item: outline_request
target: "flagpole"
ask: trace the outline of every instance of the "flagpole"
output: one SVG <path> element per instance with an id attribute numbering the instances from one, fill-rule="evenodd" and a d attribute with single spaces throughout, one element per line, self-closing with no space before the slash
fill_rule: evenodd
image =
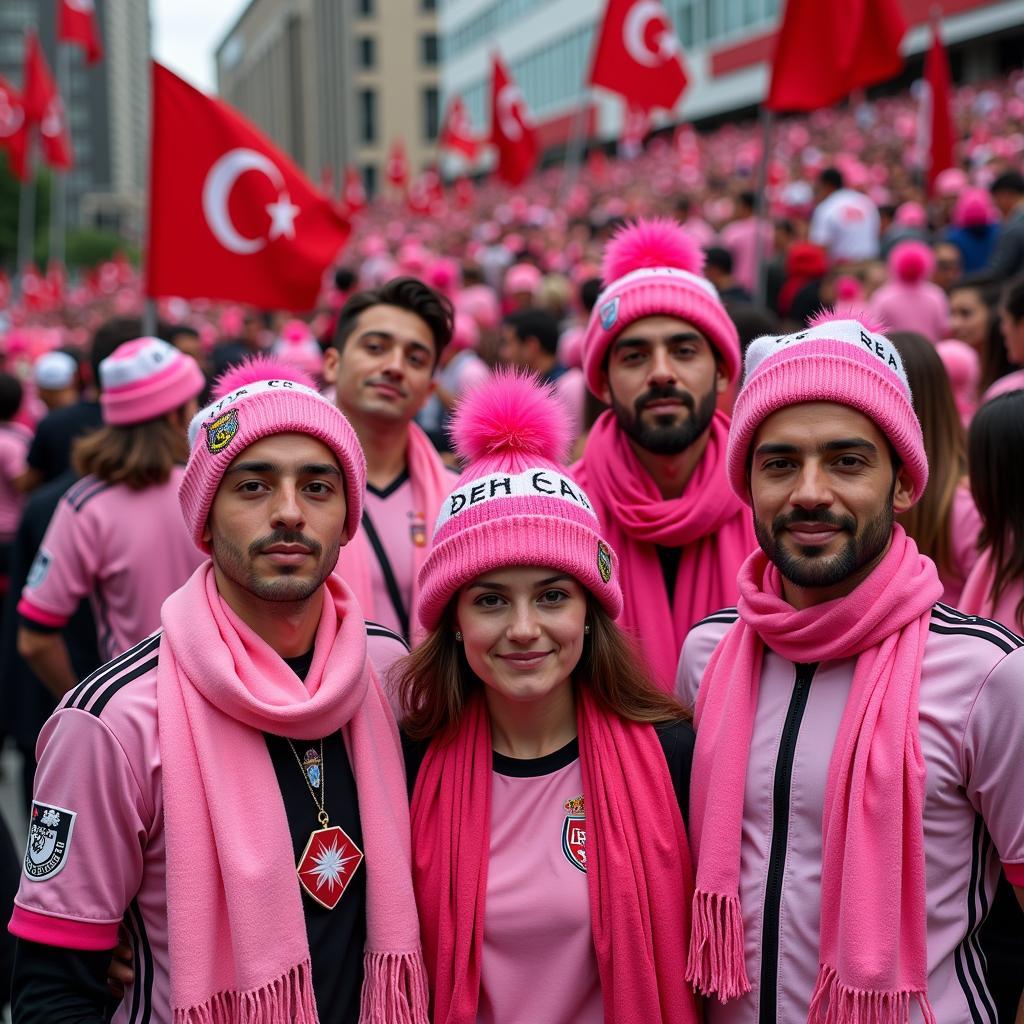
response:
<path id="1" fill-rule="evenodd" d="M 762 152 L 759 164 L 756 183 L 755 224 L 755 241 L 754 256 L 757 273 L 755 298 L 758 304 L 764 307 L 767 303 L 767 263 L 765 259 L 765 248 L 763 236 L 763 226 L 767 206 L 766 191 L 771 147 L 775 118 L 775 113 L 762 104 L 759 115 L 762 143 Z"/>
<path id="2" fill-rule="evenodd" d="M 67 170 L 54 168 L 52 172 L 51 186 L 50 237 L 50 261 L 63 267 L 65 263 L 66 243 L 66 224 Z M 57 68 L 57 86 L 60 97 L 69 96 L 68 85 L 70 78 L 70 50 L 66 43 L 62 47 L 58 41 Z M 70 116 L 66 113 L 69 137 L 72 130 Z M 69 112 L 70 104 L 64 109 Z"/>
<path id="3" fill-rule="evenodd" d="M 34 254 L 35 218 L 35 191 L 34 158 L 35 125 L 30 123 L 26 127 L 25 178 L 21 181 L 19 195 L 18 244 L 17 250 L 18 295 L 23 296 L 23 280 L 28 267 L 33 261 Z"/>
<path id="4" fill-rule="evenodd" d="M 589 84 L 585 84 L 580 100 L 580 104 L 573 117 L 564 165 L 564 170 L 561 194 L 561 203 L 565 202 L 578 174 L 582 162 L 587 133 L 587 117 L 590 108 L 591 88 Z"/>

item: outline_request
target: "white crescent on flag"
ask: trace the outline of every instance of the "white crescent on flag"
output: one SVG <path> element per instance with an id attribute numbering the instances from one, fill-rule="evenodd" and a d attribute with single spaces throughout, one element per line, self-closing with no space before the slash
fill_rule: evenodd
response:
<path id="1" fill-rule="evenodd" d="M 10 138 L 17 134 L 21 129 L 24 123 L 24 112 L 20 105 L 12 105 L 7 91 L 0 87 L 0 138 Z"/>
<path id="2" fill-rule="evenodd" d="M 63 104 L 59 96 L 54 96 L 50 101 L 40 125 L 40 131 L 48 138 L 57 138 L 64 132 L 64 111 Z"/>
<path id="3" fill-rule="evenodd" d="M 665 11 L 659 0 L 641 0 L 631 7 L 623 23 L 623 41 L 627 51 L 636 63 L 651 68 L 657 67 L 669 60 L 678 52 L 678 42 L 666 23 Z M 646 41 L 647 28 L 653 22 L 657 22 L 661 28 L 661 33 L 657 41 L 658 50 L 651 50 Z"/>
<path id="4" fill-rule="evenodd" d="M 515 142 L 522 138 L 523 132 L 521 121 L 523 117 L 521 105 L 522 95 L 518 87 L 511 82 L 503 86 L 496 99 L 496 105 L 502 133 L 509 140 Z"/>

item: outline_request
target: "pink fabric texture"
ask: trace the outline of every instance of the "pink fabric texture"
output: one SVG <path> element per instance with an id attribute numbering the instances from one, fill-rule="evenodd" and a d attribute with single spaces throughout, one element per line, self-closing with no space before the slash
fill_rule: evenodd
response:
<path id="1" fill-rule="evenodd" d="M 59 948 L 101 951 L 109 950 L 118 944 L 119 925 L 115 923 L 100 923 L 72 921 L 43 914 L 15 905 L 9 927 L 12 933 L 23 940 Z"/>
<path id="2" fill-rule="evenodd" d="M 256 441 L 271 435 L 292 432 L 312 436 L 327 445 L 335 454 L 343 474 L 347 506 L 346 528 L 350 540 L 356 536 L 360 523 L 366 472 L 365 459 L 358 438 L 345 416 L 334 404 L 319 394 L 305 374 L 264 357 L 256 357 L 223 378 L 218 390 L 225 384 L 229 390 L 195 415 L 188 430 L 191 452 L 179 493 L 182 511 L 196 545 L 205 552 L 209 550 L 202 537 L 213 500 L 224 473 L 235 457 Z M 232 388 L 232 376 L 245 382 Z"/>
<path id="3" fill-rule="evenodd" d="M 765 646 L 791 661 L 806 663 L 856 657 L 854 677 L 830 763 L 824 808 L 820 969 L 809 1015 L 810 1024 L 904 1024 L 912 1001 L 920 1006 L 925 1022 L 935 1024 L 927 995 L 923 810 L 925 778 L 918 732 L 918 700 L 922 655 L 932 606 L 942 592 L 935 568 L 897 524 L 889 550 L 869 577 L 846 597 L 797 611 L 783 599 L 781 576 L 760 550 L 750 557 L 740 573 L 739 621 L 716 648 L 705 672 L 696 707 L 697 740 L 693 770 L 691 821 L 698 866 L 687 977 L 700 990 L 726 1001 L 748 991 L 739 890 L 740 848 L 746 771 Z"/>
<path id="4" fill-rule="evenodd" d="M 792 335 L 759 337 L 748 348 L 745 359 L 745 380 L 734 404 L 727 453 L 729 479 L 736 494 L 747 500 L 749 450 L 760 423 L 778 410 L 798 403 L 829 402 L 850 406 L 872 419 L 889 439 L 911 477 L 915 498 L 920 497 L 928 481 L 928 466 L 920 424 L 913 407 L 909 384 L 898 351 L 885 337 L 857 320 L 835 320 L 827 313 L 815 319 L 811 327 Z"/>
<path id="5" fill-rule="evenodd" d="M 164 605 L 158 670 L 159 736 L 167 829 L 167 896 L 174 1024 L 314 1024 L 318 1021 L 301 899 L 287 824 L 274 777 L 263 732 L 309 740 L 341 728 L 356 780 L 366 858 L 367 884 L 367 941 L 360 1021 L 364 1024 L 426 1024 L 428 1000 L 411 879 L 407 801 L 398 735 L 381 688 L 367 660 L 364 619 L 349 589 L 332 577 L 326 585 L 312 664 L 304 683 L 286 669 L 278 655 L 228 608 L 217 591 L 212 564 L 207 562 Z M 246 827 L 235 829 L 228 852 L 217 845 L 222 823 L 235 820 L 243 808 Z"/>
<path id="6" fill-rule="evenodd" d="M 714 413 L 708 444 L 681 498 L 665 500 L 636 456 L 610 410 L 599 417 L 589 436 L 582 460 L 573 467 L 574 476 L 594 499 L 606 538 L 620 558 L 625 607 L 619 623 L 636 637 L 659 684 L 669 692 L 673 688 L 679 652 L 689 628 L 708 614 L 735 602 L 737 570 L 756 545 L 749 510 L 731 490 L 723 469 L 729 420 L 723 412 Z M 664 587 L 656 546 L 683 548 L 675 591 L 671 603 Z"/>
<path id="7" fill-rule="evenodd" d="M 101 388 L 100 402 L 104 423 L 123 426 L 147 421 L 169 413 L 199 395 L 205 385 L 205 379 L 196 361 L 161 339 L 147 337 L 124 343 L 98 365 Z"/>
<path id="8" fill-rule="evenodd" d="M 982 403 L 987 402 L 1001 395 L 1024 389 L 1024 369 L 1019 369 L 1011 372 L 996 380 L 985 392 L 982 399 Z"/>
<path id="9" fill-rule="evenodd" d="M 878 288 L 868 301 L 867 307 L 869 314 L 885 322 L 889 330 L 914 331 L 922 334 L 935 344 L 949 333 L 949 305 L 947 295 L 941 288 L 929 281 L 907 282 L 899 280 L 892 280 Z"/>
<path id="10" fill-rule="evenodd" d="M 1018 615 L 1017 610 L 1024 596 L 1024 581 L 1018 580 L 1005 587 L 997 602 L 992 598 L 995 570 L 991 558 L 991 549 L 985 549 L 977 560 L 964 586 L 958 606 L 961 611 L 995 620 L 1019 635 L 1024 635 L 1024 620 Z"/>
<path id="11" fill-rule="evenodd" d="M 686 940 L 691 868 L 687 838 L 660 745 L 651 725 L 625 722 L 601 710 L 583 685 L 577 691 L 579 746 L 587 813 L 587 875 L 593 935 L 604 1004 L 604 1019 L 610 1024 L 695 1024 L 699 1019 L 692 992 L 679 971 L 678 952 Z M 433 1020 L 447 1024 L 475 1023 L 480 990 L 491 812 L 491 733 L 484 701 L 478 692 L 468 702 L 453 741 L 431 743 L 418 776 L 412 802 L 415 884 L 423 929 L 424 951 L 434 999 Z"/>

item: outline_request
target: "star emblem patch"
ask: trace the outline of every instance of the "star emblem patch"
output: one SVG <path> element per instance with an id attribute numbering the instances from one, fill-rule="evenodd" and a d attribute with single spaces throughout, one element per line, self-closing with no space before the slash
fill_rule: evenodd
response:
<path id="1" fill-rule="evenodd" d="M 326 909 L 335 909 L 363 859 L 364 855 L 343 829 L 335 826 L 312 832 L 304 851 L 297 864 L 297 873 L 301 886 L 310 897 Z"/>

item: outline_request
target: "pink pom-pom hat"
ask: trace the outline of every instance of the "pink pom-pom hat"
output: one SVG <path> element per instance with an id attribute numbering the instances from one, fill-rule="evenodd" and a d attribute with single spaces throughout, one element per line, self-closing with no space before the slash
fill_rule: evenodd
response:
<path id="1" fill-rule="evenodd" d="M 899 353 L 875 324 L 865 318 L 834 319 L 829 311 L 819 314 L 808 328 L 792 335 L 759 337 L 747 348 L 744 365 L 744 382 L 734 404 L 727 448 L 727 472 L 734 492 L 745 501 L 749 500 L 748 472 L 750 448 L 759 425 L 774 412 L 793 405 L 812 402 L 829 402 L 849 406 L 869 417 L 888 438 L 911 477 L 914 500 L 919 499 L 928 481 L 928 466 L 920 423 L 913 407 L 911 391 Z"/>
<path id="2" fill-rule="evenodd" d="M 178 408 L 199 395 L 205 386 L 204 375 L 195 360 L 161 339 L 146 337 L 127 342 L 121 345 L 99 365 L 101 391 L 100 402 L 104 422 L 109 425 L 126 426 L 158 418 Z"/>
<path id="3" fill-rule="evenodd" d="M 889 273 L 892 278 L 906 284 L 914 285 L 930 277 L 935 265 L 935 259 L 931 249 L 926 243 L 911 239 L 897 243 L 889 253 L 888 262 Z"/>
<path id="4" fill-rule="evenodd" d="M 689 234 L 676 222 L 667 218 L 640 219 L 621 228 L 606 245 L 601 276 L 606 286 L 598 298 L 590 317 L 583 344 L 583 366 L 588 387 L 599 398 L 604 388 L 607 353 L 615 337 L 636 320 L 655 315 L 675 316 L 692 324 L 703 333 L 718 354 L 729 379 L 735 380 L 740 367 L 740 349 L 737 331 L 713 286 L 701 274 L 704 262 L 703 255 Z"/>
<path id="5" fill-rule="evenodd" d="M 209 553 L 203 534 L 211 507 L 225 471 L 238 455 L 261 438 L 283 433 L 300 433 L 320 440 L 334 452 L 342 472 L 347 503 L 346 526 L 349 541 L 360 525 L 366 474 L 365 457 L 354 430 L 338 408 L 318 392 L 312 379 L 300 369 L 264 356 L 254 356 L 221 376 L 214 387 L 214 400 L 194 417 L 189 427 L 190 457 L 178 492 L 185 521 L 198 548 Z"/>
<path id="6" fill-rule="evenodd" d="M 460 457 L 469 463 L 439 512 L 430 551 L 419 573 L 419 619 L 426 630 L 435 630 L 458 591 L 483 573 L 499 568 L 537 565 L 565 572 L 586 587 L 614 619 L 623 608 L 617 557 L 601 536 L 599 520 L 587 496 L 567 474 L 564 466 L 570 443 L 569 418 L 549 386 L 543 385 L 530 375 L 499 369 L 486 387 L 471 390 L 457 408 L 451 430 Z"/>

